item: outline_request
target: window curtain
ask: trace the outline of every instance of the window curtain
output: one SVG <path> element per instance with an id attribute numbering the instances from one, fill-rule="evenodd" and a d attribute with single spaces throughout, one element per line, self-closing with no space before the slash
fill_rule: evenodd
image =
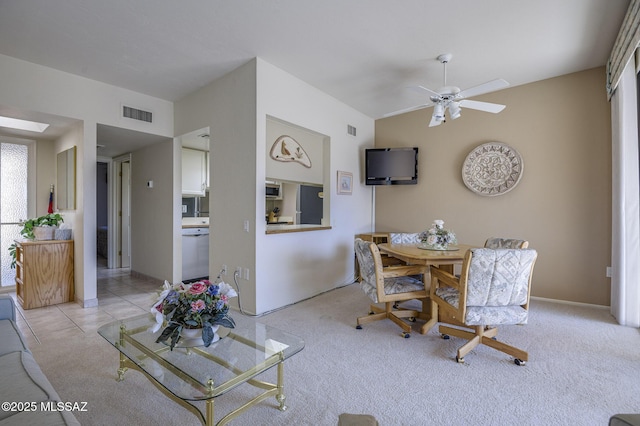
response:
<path id="1" fill-rule="evenodd" d="M 624 70 L 633 57 L 636 50 L 640 42 L 640 0 L 632 0 L 625 15 L 623 22 L 616 39 L 609 59 L 607 63 L 607 93 L 610 100 L 622 76 Z"/>
<path id="2" fill-rule="evenodd" d="M 640 180 L 638 139 L 638 101 L 635 65 L 634 61 L 629 61 L 622 71 L 617 87 L 611 97 L 612 131 L 612 263 L 611 298 L 611 312 L 620 324 L 640 328 Z"/>

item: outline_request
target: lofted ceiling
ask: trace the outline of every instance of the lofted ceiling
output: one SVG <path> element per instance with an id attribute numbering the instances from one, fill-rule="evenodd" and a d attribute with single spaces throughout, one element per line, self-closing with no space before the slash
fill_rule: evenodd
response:
<path id="1" fill-rule="evenodd" d="M 169 0 L 1 0 L 0 5 L 0 54 L 6 55 L 174 102 L 199 89 L 255 57 L 259 57 L 304 81 L 374 119 L 380 118 L 386 113 L 426 102 L 425 96 L 406 87 L 420 85 L 436 89 L 442 86 L 443 67 L 436 59 L 440 53 L 453 53 L 453 58 L 447 69 L 447 82 L 464 89 L 501 77 L 515 86 L 605 65 L 630 0 L 404 0 L 400 1 L 384 0 L 191 0 L 184 2 Z"/>

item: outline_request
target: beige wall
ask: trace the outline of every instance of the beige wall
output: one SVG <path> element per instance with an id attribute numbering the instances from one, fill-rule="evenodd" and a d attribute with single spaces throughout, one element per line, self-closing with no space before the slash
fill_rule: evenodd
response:
<path id="1" fill-rule="evenodd" d="M 610 305 L 610 279 L 605 277 L 606 266 L 610 265 L 611 229 L 611 137 L 610 106 L 606 99 L 604 67 L 502 90 L 475 99 L 506 104 L 508 108 L 496 115 L 465 109 L 459 119 L 429 129 L 431 108 L 376 121 L 376 147 L 419 146 L 419 181 L 417 185 L 375 188 L 376 206 L 376 231 L 418 231 L 426 229 L 435 218 L 445 220 L 445 227 L 453 229 L 462 243 L 482 245 L 488 236 L 498 236 L 527 239 L 539 253 L 532 290 L 532 296 L 603 305 Z M 519 151 L 524 161 L 524 173 L 519 185 L 510 192 L 496 197 L 484 197 L 471 192 L 462 181 L 461 168 L 467 154 L 478 145 L 491 141 L 504 142 Z"/>

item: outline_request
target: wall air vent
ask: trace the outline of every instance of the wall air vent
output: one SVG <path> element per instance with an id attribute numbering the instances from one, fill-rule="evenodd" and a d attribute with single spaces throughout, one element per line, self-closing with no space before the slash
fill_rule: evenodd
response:
<path id="1" fill-rule="evenodd" d="M 348 125 L 348 134 L 354 136 L 356 136 L 356 128 L 354 126 L 350 125 Z"/>
<path id="2" fill-rule="evenodd" d="M 126 106 L 123 106 L 123 117 L 129 118 L 150 123 L 152 123 L 152 113 L 147 111 L 142 110 Z"/>

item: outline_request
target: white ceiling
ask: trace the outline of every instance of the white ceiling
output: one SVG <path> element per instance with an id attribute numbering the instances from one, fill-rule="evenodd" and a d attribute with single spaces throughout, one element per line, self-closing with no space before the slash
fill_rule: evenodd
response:
<path id="1" fill-rule="evenodd" d="M 186 0 L 0 0 L 0 53 L 171 101 L 175 101 L 204 86 L 257 56 L 375 119 L 388 112 L 424 103 L 426 97 L 406 87 L 420 85 L 435 89 L 442 86 L 443 68 L 435 58 L 442 53 L 453 53 L 453 58 L 447 68 L 448 84 L 464 89 L 501 77 L 514 86 L 601 66 L 605 64 L 628 5 L 629 0 L 337 0 Z"/>

